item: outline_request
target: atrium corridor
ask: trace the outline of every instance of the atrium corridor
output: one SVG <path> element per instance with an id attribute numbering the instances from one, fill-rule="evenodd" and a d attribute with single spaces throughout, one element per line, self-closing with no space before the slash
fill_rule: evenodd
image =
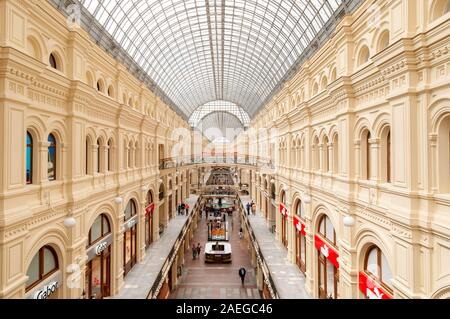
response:
<path id="1" fill-rule="evenodd" d="M 232 263 L 228 264 L 208 264 L 204 262 L 204 245 L 207 240 L 207 221 L 205 215 L 201 218 L 197 229 L 191 242 L 196 244 L 200 243 L 202 247 L 200 258 L 192 259 L 192 255 L 190 247 L 186 252 L 186 264 L 182 271 L 183 275 L 177 289 L 173 291 L 169 298 L 174 299 L 257 299 L 261 298 L 259 291 L 256 285 L 255 271 L 251 265 L 249 246 L 247 239 L 239 239 L 240 220 L 238 212 L 234 212 L 230 241 L 232 248 Z M 245 268 L 247 272 L 245 278 L 244 286 L 242 286 L 238 271 L 241 267 Z"/>

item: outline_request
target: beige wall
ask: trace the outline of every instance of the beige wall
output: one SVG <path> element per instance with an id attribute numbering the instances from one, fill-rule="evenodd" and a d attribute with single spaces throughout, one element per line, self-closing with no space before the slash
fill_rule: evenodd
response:
<path id="1" fill-rule="evenodd" d="M 283 88 L 259 113 L 250 125 L 252 129 L 266 128 L 275 132 L 277 140 L 276 190 L 278 206 L 280 189 L 287 188 L 290 227 L 288 255 L 291 261 L 295 261 L 295 231 L 292 221 L 296 200 L 310 196 L 311 204 L 305 204 L 307 231 L 307 278 L 306 289 L 317 297 L 317 251 L 313 245 L 320 215 L 327 214 L 332 221 L 337 233 L 340 258 L 340 272 L 339 293 L 342 298 L 362 297 L 358 288 L 358 273 L 363 267 L 364 255 L 371 243 L 377 245 L 387 257 L 394 276 L 394 298 L 429 298 L 448 297 L 450 292 L 450 193 L 449 182 L 450 64 L 449 48 L 450 30 L 449 13 L 432 21 L 436 1 L 365 1 L 353 15 L 344 18 L 331 38 L 299 70 L 296 75 L 285 84 Z M 386 182 L 386 137 L 388 128 L 391 134 L 391 182 Z M 365 141 L 363 137 L 366 129 L 370 131 L 369 154 L 371 163 L 370 178 L 366 179 Z M 253 176 L 253 198 L 258 202 L 265 178 L 271 180 L 264 175 L 260 184 L 258 169 Z M 368 47 L 370 58 L 366 63 L 358 64 L 363 45 Z M 342 218 L 348 213 L 356 219 L 355 226 L 344 227 Z M 383 32 L 390 34 L 388 48 L 381 47 Z M 280 232 L 281 218 L 277 208 L 277 231 Z M 327 156 L 329 160 L 328 171 L 326 163 Z"/>
<path id="2" fill-rule="evenodd" d="M 178 184 L 175 183 L 177 168 L 159 171 L 157 150 L 158 144 L 165 144 L 165 156 L 170 156 L 170 152 L 175 143 L 171 135 L 174 128 L 188 128 L 188 124 L 118 63 L 93 43 L 82 29 L 69 30 L 65 18 L 45 1 L 0 1 L 0 48 L 1 56 L 0 93 L 0 150 L 2 154 L 0 164 L 0 298 L 20 298 L 25 296 L 26 273 L 29 263 L 39 249 L 47 244 L 53 247 L 58 255 L 63 285 L 58 290 L 58 298 L 79 298 L 83 289 L 87 236 L 94 219 L 103 212 L 109 217 L 114 238 L 112 246 L 111 292 L 116 293 L 123 284 L 123 211 L 130 198 L 136 201 L 139 215 L 137 260 L 142 260 L 145 255 L 145 209 L 147 191 L 151 191 L 157 207 L 154 214 L 154 238 L 158 239 L 158 225 L 168 223 L 168 195 L 173 194 L 173 210 L 177 191 L 179 201 L 190 194 L 186 178 L 190 172 L 184 167 L 178 168 Z M 52 132 L 57 140 L 57 181 L 47 181 L 47 137 Z M 25 170 L 25 140 L 27 130 L 33 137 L 33 183 L 27 186 Z M 79 265 L 81 272 L 80 289 L 69 289 L 70 282 L 77 280 L 77 272 L 73 272 L 74 265 Z M 52 51 L 58 59 L 59 71 L 51 68 L 48 61 Z M 71 214 L 77 222 L 74 228 L 66 228 L 62 222 Z M 157 201 L 161 177 L 166 188 L 164 201 Z M 108 140 L 111 140 L 111 170 L 107 170 Z M 85 165 L 87 136 L 89 138 L 87 175 Z M 166 220 L 160 221 L 158 209 L 164 207 L 165 211 L 161 215 Z M 100 169 L 97 173 L 97 152 L 100 152 Z M 103 92 L 97 91 L 97 81 L 101 81 Z M 115 201 L 116 196 L 124 200 L 119 205 Z M 173 189 L 167 189 L 171 179 Z M 131 152 L 129 164 L 127 152 Z"/>

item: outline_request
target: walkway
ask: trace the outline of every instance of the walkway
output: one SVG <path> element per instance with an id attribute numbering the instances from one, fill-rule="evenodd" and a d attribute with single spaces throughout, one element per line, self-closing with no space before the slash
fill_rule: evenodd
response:
<path id="1" fill-rule="evenodd" d="M 160 239 L 151 244 L 147 250 L 146 255 L 143 261 L 135 265 L 131 271 L 127 275 L 124 279 L 124 285 L 118 294 L 110 298 L 113 299 L 146 299 L 151 288 L 166 259 L 169 254 L 187 219 L 187 216 L 181 215 L 176 215 L 176 217 L 170 220 L 166 229 L 160 238 Z M 198 197 L 197 195 L 191 195 L 186 201 L 189 205 L 191 211 L 197 201 Z"/>
<path id="2" fill-rule="evenodd" d="M 280 242 L 276 240 L 274 234 L 269 231 L 266 220 L 257 207 L 256 215 L 249 215 L 249 221 L 255 235 L 258 244 L 261 250 L 264 259 L 268 267 L 277 290 L 278 294 L 281 299 L 311 299 L 311 296 L 305 291 L 305 277 L 300 271 L 297 265 L 292 263 L 287 260 L 287 250 Z M 240 196 L 243 206 L 246 207 L 246 204 L 251 201 L 250 196 Z"/>
<path id="3" fill-rule="evenodd" d="M 240 240 L 238 234 L 240 226 L 240 221 L 237 211 L 233 215 L 233 228 L 231 232 L 230 241 L 232 248 L 232 263 L 228 264 L 205 264 L 204 259 L 204 250 L 202 250 L 200 259 L 192 260 L 192 254 L 190 250 L 185 254 L 186 261 L 181 281 L 178 285 L 176 290 L 171 293 L 169 299 L 260 299 L 261 297 L 256 285 L 255 273 L 251 263 L 250 254 L 247 248 L 247 243 L 244 239 Z M 193 243 L 200 243 L 203 249 L 207 238 L 207 228 L 205 215 L 203 216 L 194 235 Z M 247 271 L 244 287 L 242 286 L 238 272 L 240 267 L 245 267 Z"/>

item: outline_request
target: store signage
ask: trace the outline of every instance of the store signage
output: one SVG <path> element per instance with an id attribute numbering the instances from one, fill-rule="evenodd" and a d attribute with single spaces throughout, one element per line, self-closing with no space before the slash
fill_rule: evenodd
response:
<path id="1" fill-rule="evenodd" d="M 282 203 L 280 203 L 279 208 L 280 212 L 283 216 L 287 217 L 288 211 L 287 207 Z"/>
<path id="2" fill-rule="evenodd" d="M 146 214 L 147 216 L 149 213 L 153 214 L 155 206 L 155 205 L 156 204 L 152 203 L 150 204 L 145 208 Z"/>
<path id="3" fill-rule="evenodd" d="M 131 228 L 137 224 L 138 220 L 138 216 L 137 215 L 135 216 L 124 224 L 125 231 L 126 230 L 127 230 Z"/>
<path id="4" fill-rule="evenodd" d="M 339 264 L 338 260 L 339 254 L 335 248 L 329 244 L 325 242 L 322 238 L 317 235 L 315 235 L 315 246 L 318 251 L 325 257 L 337 268 L 339 268 Z"/>
<path id="5" fill-rule="evenodd" d="M 112 240 L 113 240 L 112 234 L 109 234 L 103 238 L 101 242 L 88 248 L 86 252 L 86 253 L 88 257 L 87 261 L 89 261 L 99 255 L 112 244 Z"/>
<path id="6" fill-rule="evenodd" d="M 359 288 L 360 290 L 367 298 L 372 299 L 392 299 L 393 297 L 387 290 L 382 287 L 379 283 L 364 272 L 360 272 L 359 275 Z"/>
<path id="7" fill-rule="evenodd" d="M 294 216 L 293 222 L 295 227 L 296 227 L 297 231 L 299 232 L 304 236 L 306 236 L 306 232 L 305 230 L 306 226 L 304 222 L 297 216 Z"/>
<path id="8" fill-rule="evenodd" d="M 96 255 L 100 255 L 102 252 L 103 251 L 108 247 L 108 243 L 105 241 L 103 242 L 102 242 L 95 246 L 95 251 Z"/>
<path id="9" fill-rule="evenodd" d="M 34 299 L 46 299 L 52 294 L 59 288 L 59 282 L 57 281 L 53 281 L 43 287 L 42 289 L 35 292 L 33 300 Z"/>

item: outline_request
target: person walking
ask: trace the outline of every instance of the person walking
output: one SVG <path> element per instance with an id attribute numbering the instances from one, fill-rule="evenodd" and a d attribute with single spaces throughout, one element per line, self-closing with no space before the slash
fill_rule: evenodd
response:
<path id="1" fill-rule="evenodd" d="M 243 267 L 242 266 L 239 270 L 239 275 L 241 279 L 242 285 L 244 285 L 245 277 L 246 273 L 246 269 Z"/>
<path id="2" fill-rule="evenodd" d="M 242 226 L 239 231 L 239 239 L 242 239 L 243 237 L 243 231 Z"/>
<path id="3" fill-rule="evenodd" d="M 250 209 L 251 205 L 249 201 L 246 205 L 247 213 L 247 215 L 250 215 Z"/>
<path id="4" fill-rule="evenodd" d="M 185 209 L 186 210 L 185 213 L 187 216 L 189 213 L 189 206 L 186 202 Z"/>
<path id="5" fill-rule="evenodd" d="M 183 203 L 181 203 L 181 213 L 183 216 L 185 208 L 185 204 Z"/>
<path id="6" fill-rule="evenodd" d="M 197 250 L 197 254 L 200 260 L 201 246 L 199 242 L 196 249 Z"/>
<path id="7" fill-rule="evenodd" d="M 197 255 L 197 247 L 196 249 L 195 244 L 193 244 L 192 248 L 192 252 L 193 260 L 195 260 Z"/>

